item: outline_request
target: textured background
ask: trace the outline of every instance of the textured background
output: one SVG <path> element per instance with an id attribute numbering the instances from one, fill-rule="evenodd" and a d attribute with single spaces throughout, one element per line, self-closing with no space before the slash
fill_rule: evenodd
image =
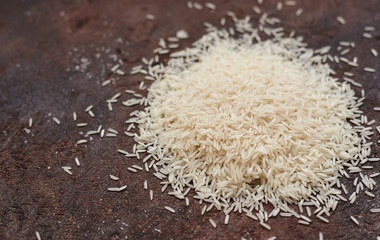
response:
<path id="1" fill-rule="evenodd" d="M 125 127 L 124 121 L 130 111 L 119 105 L 114 105 L 114 112 L 107 111 L 105 100 L 126 88 L 137 89 L 142 76 L 118 77 L 111 86 L 101 87 L 100 82 L 107 78 L 115 58 L 123 60 L 122 69 L 127 71 L 139 62 L 140 57 L 151 57 L 160 37 L 173 36 L 178 29 L 186 29 L 191 37 L 182 43 L 182 47 L 188 46 L 205 32 L 201 22 L 206 21 L 217 24 L 228 10 L 234 11 L 240 18 L 250 14 L 254 20 L 259 19 L 252 9 L 257 1 L 229 0 L 212 0 L 217 6 L 217 10 L 188 10 L 185 1 L 91 0 L 32 1 L 6 0 L 0 3 L 0 239 L 35 239 L 35 231 L 39 231 L 43 239 L 242 239 L 266 239 L 274 235 L 281 239 L 317 239 L 319 230 L 323 232 L 327 239 L 373 239 L 380 234 L 379 215 L 369 213 L 369 209 L 380 205 L 380 188 L 376 185 L 375 200 L 361 193 L 360 198 L 353 204 L 340 204 L 330 219 L 330 225 L 316 220 L 309 226 L 298 225 L 296 218 L 278 218 L 269 220 L 272 230 L 268 231 L 243 215 L 231 214 L 230 225 L 223 225 L 224 214 L 213 210 L 201 216 L 202 206 L 192 200 L 188 208 L 184 202 L 162 193 L 158 179 L 145 172 L 134 174 L 125 169 L 138 160 L 126 159 L 116 152 L 117 148 L 130 149 L 133 143 L 125 137 L 114 139 L 97 137 L 86 146 L 75 147 L 75 143 L 80 137 L 79 131 L 95 130 L 99 124 L 122 131 Z M 372 34 L 376 37 L 370 40 L 362 37 L 363 27 L 367 25 L 380 26 L 380 6 L 378 0 L 303 1 L 292 7 L 286 7 L 280 12 L 275 10 L 276 1 L 264 0 L 261 9 L 283 20 L 283 25 L 287 30 L 294 29 L 314 48 L 328 45 L 337 46 L 338 41 L 347 40 L 356 42 L 357 48 L 348 57 L 359 56 L 359 65 L 377 68 L 377 74 L 366 73 L 359 69 L 354 70 L 356 80 L 364 85 L 368 97 L 362 109 L 368 116 L 380 122 L 380 113 L 375 113 L 372 108 L 380 105 L 379 58 L 374 58 L 368 50 L 372 47 L 380 51 L 380 27 Z M 78 113 L 79 122 L 90 122 L 87 128 L 78 130 L 71 118 L 73 110 Z M 149 192 L 142 189 L 145 178 L 155 193 L 154 201 L 149 201 Z M 125 185 L 129 185 L 127 189 L 120 193 L 107 192 L 107 187 Z M 92 119 L 83 111 L 89 104 L 94 104 L 96 117 Z M 24 130 L 30 116 L 34 122 L 29 135 Z M 62 170 L 61 166 L 73 166 L 73 176 L 68 175 Z M 348 219 L 350 215 L 355 215 L 360 222 L 360 228 Z M 166 205 L 171 206 L 177 210 L 176 214 L 172 214 L 162 208 Z M 343 16 L 347 22 L 345 26 L 336 21 L 337 15 Z M 348 69 L 344 64 L 334 66 L 338 73 Z M 213 218 L 219 227 L 213 229 L 207 218 Z M 77 155 L 83 166 L 77 168 L 73 160 Z M 122 178 L 118 183 L 109 178 L 110 173 Z M 373 148 L 373 156 L 379 156 L 379 147 L 376 143 Z M 54 123 L 51 116 L 57 116 L 62 122 L 59 126 Z M 146 19 L 147 12 L 155 15 L 156 19 L 152 21 Z M 305 9 L 300 17 L 295 17 L 297 8 Z M 377 141 L 379 137 L 376 133 L 372 139 Z M 380 170 L 377 162 L 374 172 Z"/>

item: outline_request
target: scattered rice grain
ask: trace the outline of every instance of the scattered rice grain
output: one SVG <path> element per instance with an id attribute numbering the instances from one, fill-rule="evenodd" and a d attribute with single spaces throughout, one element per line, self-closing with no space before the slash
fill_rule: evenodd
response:
<path id="1" fill-rule="evenodd" d="M 37 230 L 35 233 L 37 240 L 41 240 L 41 237 L 39 232 Z"/>
<path id="2" fill-rule="evenodd" d="M 54 117 L 53 118 L 54 122 L 58 125 L 60 125 L 60 120 L 58 118 Z"/>
<path id="3" fill-rule="evenodd" d="M 82 140 L 78 140 L 76 144 L 78 145 L 87 143 L 88 141 L 85 139 L 80 139 Z"/>
<path id="4" fill-rule="evenodd" d="M 71 170 L 72 168 L 68 166 L 63 166 L 62 169 L 67 173 L 70 175 L 74 174 L 71 172 Z"/>
<path id="5" fill-rule="evenodd" d="M 118 181 L 119 179 L 119 177 L 113 175 L 109 175 L 109 177 L 113 180 Z"/>
<path id="6" fill-rule="evenodd" d="M 344 25 L 346 22 L 344 18 L 340 16 L 337 16 L 336 20 L 341 24 Z"/>
<path id="7" fill-rule="evenodd" d="M 210 217 L 209 220 L 209 221 L 214 228 L 216 228 L 217 225 L 216 224 L 214 221 L 214 219 L 213 221 Z"/>
<path id="8" fill-rule="evenodd" d="M 350 216 L 351 220 L 357 225 L 359 225 L 359 221 L 353 216 Z"/>
<path id="9" fill-rule="evenodd" d="M 155 16 L 151 14 L 147 14 L 146 17 L 146 18 L 150 20 L 154 20 L 155 18 Z"/>

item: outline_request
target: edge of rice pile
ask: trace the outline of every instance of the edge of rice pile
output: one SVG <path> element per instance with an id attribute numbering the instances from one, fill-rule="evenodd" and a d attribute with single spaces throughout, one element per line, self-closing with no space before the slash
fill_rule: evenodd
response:
<path id="1" fill-rule="evenodd" d="M 154 167 L 156 177 L 162 180 L 162 184 L 170 186 L 173 190 L 170 194 L 184 200 L 190 189 L 195 189 L 195 198 L 223 211 L 227 215 L 232 211 L 244 212 L 251 218 L 264 222 L 280 213 L 287 216 L 293 215 L 307 223 L 312 220 L 301 214 L 306 206 L 309 217 L 313 206 L 313 213 L 323 221 L 328 222 L 326 218 L 337 206 L 339 200 L 348 201 L 343 195 L 348 192 L 338 179 L 358 172 L 366 187 L 372 190 L 375 181 L 362 173 L 359 166 L 366 163 L 371 152 L 371 128 L 363 126 L 363 116 L 360 107 L 365 97 L 357 98 L 348 82 L 339 82 L 334 72 L 326 62 L 330 58 L 329 47 L 314 50 L 307 48 L 301 37 L 285 36 L 283 29 L 266 27 L 266 23 L 279 23 L 278 19 L 268 17 L 265 13 L 260 19 L 259 28 L 253 28 L 249 18 L 239 19 L 232 15 L 236 28 L 220 29 L 206 23 L 208 33 L 188 48 L 172 53 L 166 67 L 154 59 L 147 61 L 146 79 L 154 81 L 148 90 L 148 95 L 144 102 L 147 106 L 144 110 L 131 112 L 131 118 L 125 123 L 138 125 L 139 133 L 130 133 L 136 143 L 133 153 L 144 152 L 148 154 L 143 161 L 148 168 Z M 356 180 L 357 191 L 348 199 L 353 202 L 364 185 Z M 158 53 L 167 54 L 163 49 L 157 49 Z"/>

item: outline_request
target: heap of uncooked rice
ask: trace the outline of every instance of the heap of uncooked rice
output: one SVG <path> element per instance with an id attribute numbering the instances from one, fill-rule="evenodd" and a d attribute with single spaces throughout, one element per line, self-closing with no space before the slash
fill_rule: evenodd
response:
<path id="1" fill-rule="evenodd" d="M 339 82 L 333 77 L 334 71 L 324 62 L 326 51 L 322 49 L 315 51 L 307 48 L 300 38 L 286 38 L 282 34 L 261 42 L 257 29 L 249 29 L 237 37 L 224 30 L 213 29 L 190 47 L 172 54 L 166 67 L 151 66 L 149 72 L 156 80 L 149 89 L 148 98 L 149 106 L 134 115 L 128 122 L 138 123 L 140 133 L 134 138 L 138 145 L 137 149 L 146 149 L 150 157 L 154 157 L 155 164 L 158 168 L 157 176 L 173 188 L 172 194 L 179 198 L 184 198 L 190 188 L 195 190 L 196 198 L 209 203 L 228 214 L 231 210 L 251 212 L 255 209 L 263 212 L 263 204 L 269 202 L 275 207 L 270 216 L 276 216 L 280 211 L 292 211 L 287 203 L 301 203 L 307 206 L 315 206 L 320 215 L 335 209 L 339 199 L 346 200 L 336 185 L 340 185 L 338 178 L 346 173 L 343 166 L 352 167 L 369 154 L 368 145 L 363 146 L 366 137 L 361 136 L 361 132 L 346 121 L 358 118 L 361 112 L 358 108 L 361 104 L 348 84 Z"/>

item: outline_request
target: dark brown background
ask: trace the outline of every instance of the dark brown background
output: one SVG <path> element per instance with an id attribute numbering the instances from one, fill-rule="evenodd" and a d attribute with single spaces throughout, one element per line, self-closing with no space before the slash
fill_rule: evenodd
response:
<path id="1" fill-rule="evenodd" d="M 380 233 L 379 215 L 368 213 L 371 207 L 380 207 L 380 187 L 376 186 L 374 199 L 362 194 L 354 204 L 340 204 L 330 219 L 329 225 L 315 219 L 310 226 L 299 225 L 295 218 L 278 218 L 269 220 L 272 230 L 268 231 L 243 215 L 232 213 L 229 226 L 223 225 L 224 214 L 213 210 L 201 216 L 201 206 L 193 199 L 189 208 L 183 202 L 161 192 L 158 179 L 145 172 L 134 174 L 125 169 L 138 160 L 124 158 L 115 151 L 119 148 L 130 149 L 132 143 L 122 136 L 116 139 L 96 139 L 86 146 L 75 147 L 75 143 L 80 137 L 79 132 L 95 129 L 100 124 L 122 131 L 126 127 L 124 121 L 130 111 L 116 104 L 113 113 L 107 110 L 105 100 L 126 88 L 137 89 L 142 76 L 128 76 L 118 78 L 115 83 L 103 88 L 98 84 L 110 74 L 109 69 L 116 63 L 108 55 L 114 54 L 124 62 L 122 69 L 128 71 L 144 56 L 151 57 L 160 37 L 173 36 L 177 30 L 184 29 L 190 33 L 190 38 L 180 46 L 188 46 L 205 32 L 201 22 L 206 21 L 216 24 L 230 9 L 240 17 L 250 15 L 257 21 L 257 15 L 251 10 L 256 1 L 211 0 L 217 5 L 217 10 L 188 10 L 185 1 L 91 0 L 31 1 L 5 0 L 0 3 L 0 239 L 35 239 L 35 231 L 39 231 L 43 239 L 242 239 L 266 239 L 274 235 L 281 239 L 317 239 L 319 230 L 323 232 L 327 239 L 375 239 Z M 366 73 L 359 69 L 353 71 L 356 75 L 355 79 L 363 84 L 368 97 L 363 109 L 368 116 L 380 122 L 380 113 L 375 113 L 372 108 L 380 105 L 379 60 L 370 54 L 369 48 L 374 47 L 380 52 L 380 4 L 377 0 L 301 1 L 294 7 L 286 7 L 280 12 L 275 11 L 275 1 L 264 0 L 264 4 L 260 7 L 272 15 L 281 18 L 286 29 L 295 29 L 314 48 L 326 45 L 337 46 L 338 41 L 351 40 L 357 42 L 356 50 L 348 57 L 359 56 L 359 65 L 377 68 L 377 74 Z M 374 33 L 375 38 L 368 40 L 361 36 L 365 25 L 379 26 Z M 79 113 L 79 122 L 90 122 L 87 128 L 78 130 L 71 118 L 73 110 Z M 149 192 L 143 189 L 143 182 L 146 178 L 155 194 L 154 201 L 149 201 Z M 125 185 L 129 187 L 122 193 L 107 192 L 107 187 Z M 95 119 L 91 119 L 83 110 L 90 104 L 94 104 Z M 30 116 L 34 122 L 29 135 L 24 131 Z M 343 16 L 348 23 L 344 26 L 335 21 L 337 15 Z M 66 174 L 61 166 L 73 166 L 73 176 Z M 355 215 L 360 222 L 360 228 L 348 219 L 350 215 Z M 176 214 L 172 214 L 162 208 L 166 205 L 171 206 L 177 210 Z M 341 64 L 333 66 L 339 72 L 350 69 Z M 57 126 L 48 113 L 59 118 L 63 124 Z M 79 65 L 82 58 L 86 58 L 91 62 L 87 67 Z M 213 229 L 207 218 L 213 218 L 219 227 Z M 73 160 L 77 155 L 83 165 L 77 168 Z M 109 178 L 110 173 L 122 178 L 118 183 Z M 157 20 L 151 21 L 146 19 L 147 12 L 155 15 Z M 294 13 L 301 7 L 305 10 L 298 19 Z M 373 155 L 378 156 L 379 148 L 376 143 L 373 149 Z M 379 164 L 375 164 L 375 171 L 379 171 Z M 373 139 L 378 141 L 378 133 Z"/>

